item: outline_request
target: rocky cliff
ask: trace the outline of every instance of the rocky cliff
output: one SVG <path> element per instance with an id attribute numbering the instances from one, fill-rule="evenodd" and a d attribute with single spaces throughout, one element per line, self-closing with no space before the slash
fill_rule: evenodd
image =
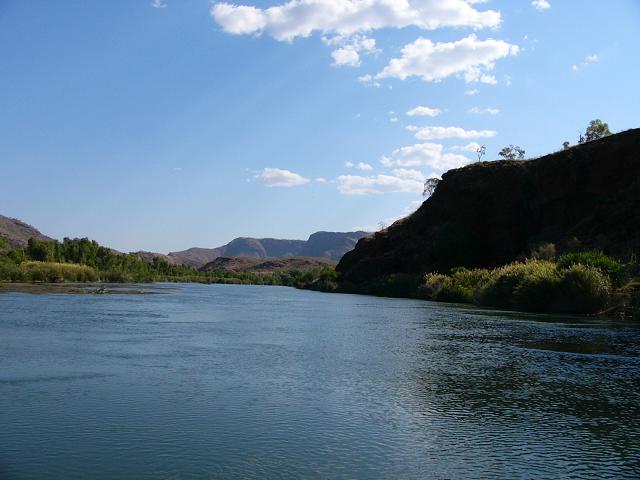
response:
<path id="1" fill-rule="evenodd" d="M 386 230 L 360 240 L 355 248 L 344 256 L 337 267 L 346 289 L 366 290 L 366 284 L 376 278 L 395 273 L 413 273 L 433 271 L 446 271 L 456 266 L 487 267 L 501 265 L 528 255 L 538 246 L 546 242 L 553 243 L 559 252 L 569 249 L 601 249 L 610 254 L 623 257 L 640 252 L 640 129 L 634 129 L 531 160 L 480 162 L 445 173 L 434 194 L 412 215 L 395 223 Z"/>

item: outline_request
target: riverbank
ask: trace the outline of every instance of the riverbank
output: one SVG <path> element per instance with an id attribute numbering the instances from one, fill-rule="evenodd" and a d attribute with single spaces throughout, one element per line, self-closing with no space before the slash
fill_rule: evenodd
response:
<path id="1" fill-rule="evenodd" d="M 555 260 L 531 259 L 492 269 L 477 269 L 455 268 L 448 273 L 394 274 L 378 277 L 368 282 L 355 284 L 339 279 L 335 282 L 317 282 L 306 286 L 310 289 L 329 292 L 368 294 L 379 296 L 421 299 L 440 302 L 470 304 L 478 306 L 525 312 L 585 314 L 599 315 L 626 320 L 640 321 L 640 280 L 637 263 L 623 264 L 597 251 L 566 254 Z"/>

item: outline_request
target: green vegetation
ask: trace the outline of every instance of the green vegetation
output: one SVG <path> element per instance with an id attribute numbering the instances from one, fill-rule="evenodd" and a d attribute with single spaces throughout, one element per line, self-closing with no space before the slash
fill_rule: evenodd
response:
<path id="1" fill-rule="evenodd" d="M 523 160 L 525 157 L 526 151 L 519 146 L 515 146 L 511 144 L 501 149 L 498 155 L 507 160 Z"/>
<path id="2" fill-rule="evenodd" d="M 221 270 L 204 272 L 188 266 L 170 264 L 157 256 L 152 262 L 145 261 L 133 254 L 122 254 L 101 246 L 97 242 L 86 239 L 73 239 L 65 238 L 62 242 L 38 240 L 32 237 L 25 249 L 9 247 L 4 240 L 0 238 L 0 282 L 44 282 L 49 283 L 72 282 L 111 282 L 115 283 L 138 282 L 185 282 L 241 284 L 276 285 L 300 287 L 310 285 L 316 285 L 318 289 L 328 289 L 335 286 L 337 281 L 337 272 L 329 268 L 268 273 L 237 272 Z"/>
<path id="3" fill-rule="evenodd" d="M 579 143 L 584 143 L 590 141 L 599 139 L 608 136 L 612 134 L 607 123 L 603 122 L 599 119 L 595 119 L 590 121 L 590 122 L 586 129 L 584 136 L 582 134 L 580 137 Z"/>
<path id="4" fill-rule="evenodd" d="M 395 274 L 379 277 L 368 283 L 360 291 L 382 296 L 417 298 L 443 302 L 475 304 L 479 306 L 535 312 L 582 313 L 586 314 L 603 313 L 640 320 L 640 281 L 638 267 L 634 259 L 625 265 L 599 251 L 589 251 L 563 254 L 554 262 L 549 245 L 544 244 L 535 251 L 545 259 L 538 257 L 492 269 L 469 269 L 462 267 L 450 269 L 449 273 L 405 274 Z M 359 291 L 353 285 L 344 284 L 327 291 Z"/>
<path id="5" fill-rule="evenodd" d="M 449 275 L 431 273 L 424 276 L 423 281 L 417 288 L 416 296 L 437 301 L 471 303 L 482 306 L 537 312 L 596 313 L 615 305 L 616 287 L 630 288 L 625 283 L 627 267 L 599 251 L 566 253 L 556 261 L 531 259 L 524 262 L 517 262 L 490 270 L 484 269 L 468 270 L 464 268 L 453 269 Z"/>

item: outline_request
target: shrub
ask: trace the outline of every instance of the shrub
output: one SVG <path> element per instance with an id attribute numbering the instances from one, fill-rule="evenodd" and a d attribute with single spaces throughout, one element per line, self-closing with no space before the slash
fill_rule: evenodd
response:
<path id="1" fill-rule="evenodd" d="M 581 264 L 575 264 L 562 271 L 559 283 L 554 307 L 554 311 L 577 313 L 593 313 L 602 309 L 609 301 L 611 294 L 612 286 L 610 278 L 599 269 Z"/>
<path id="2" fill-rule="evenodd" d="M 564 254 L 558 260 L 557 264 L 559 269 L 566 269 L 574 265 L 580 264 L 586 266 L 596 268 L 609 277 L 614 284 L 619 284 L 623 281 L 624 265 L 600 251 L 586 251 L 584 252 L 576 252 Z"/>
<path id="3" fill-rule="evenodd" d="M 51 283 L 66 282 L 84 282 L 97 281 L 99 277 L 97 273 L 93 268 L 82 265 L 45 262 L 25 262 L 20 265 L 25 280 L 36 282 L 46 282 Z"/>
<path id="4" fill-rule="evenodd" d="M 534 311 L 545 311 L 551 302 L 548 296 L 552 292 L 554 284 L 557 280 L 557 272 L 555 266 L 552 262 L 540 260 L 529 260 L 524 263 L 514 263 L 489 271 L 488 279 L 477 291 L 474 299 L 479 305 L 503 308 L 524 309 Z"/>

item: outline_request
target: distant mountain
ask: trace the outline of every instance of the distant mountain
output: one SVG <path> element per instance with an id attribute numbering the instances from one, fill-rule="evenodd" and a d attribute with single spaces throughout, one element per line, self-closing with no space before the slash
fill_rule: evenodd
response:
<path id="1" fill-rule="evenodd" d="M 206 271 L 221 271 L 221 270 L 238 272 L 269 273 L 296 270 L 306 270 L 325 267 L 335 267 L 336 261 L 328 259 L 304 257 L 255 258 L 247 257 L 219 257 L 206 265 L 200 269 Z"/>
<path id="2" fill-rule="evenodd" d="M 361 231 L 341 233 L 337 232 L 331 232 L 321 231 L 311 235 L 305 244 L 301 252 L 301 256 L 314 257 L 323 257 L 338 261 L 342 258 L 343 255 L 354 248 L 359 239 L 367 236 L 368 232 Z"/>
<path id="3" fill-rule="evenodd" d="M 154 258 L 158 257 L 163 260 L 170 264 L 178 264 L 177 260 L 166 255 L 161 253 L 144 251 L 131 252 L 143 261 L 152 262 Z"/>
<path id="4" fill-rule="evenodd" d="M 0 215 L 0 238 L 4 238 L 11 247 L 25 247 L 30 237 L 33 237 L 42 240 L 52 241 L 52 239 L 43 234 L 34 227 L 16 219 Z"/>
<path id="5" fill-rule="evenodd" d="M 356 232 L 317 232 L 311 235 L 307 241 L 266 238 L 262 239 L 243 237 L 237 238 L 223 246 L 211 249 L 203 248 L 193 248 L 183 251 L 169 253 L 168 258 L 177 263 L 199 268 L 213 261 L 219 257 L 242 257 L 263 259 L 264 258 L 277 258 L 301 256 L 308 257 L 318 257 L 336 261 L 340 260 L 343 255 L 354 248 L 358 240 L 369 234 L 363 231 Z"/>
<path id="6" fill-rule="evenodd" d="M 265 238 L 260 239 L 245 237 L 236 238 L 227 244 L 216 248 L 201 248 L 195 247 L 182 251 L 172 252 L 167 255 L 160 253 L 144 251 L 132 252 L 141 259 L 150 262 L 157 256 L 171 264 L 182 264 L 196 268 L 200 268 L 220 257 L 238 257 L 259 259 L 297 257 L 307 257 L 322 258 L 338 262 L 345 253 L 353 249 L 360 238 L 367 236 L 368 232 L 358 231 L 356 232 L 317 232 L 311 235 L 308 240 L 296 240 Z M 13 247 L 25 247 L 30 237 L 49 241 L 54 240 L 44 235 L 35 228 L 19 220 L 0 215 L 0 238 L 4 238 Z"/>

